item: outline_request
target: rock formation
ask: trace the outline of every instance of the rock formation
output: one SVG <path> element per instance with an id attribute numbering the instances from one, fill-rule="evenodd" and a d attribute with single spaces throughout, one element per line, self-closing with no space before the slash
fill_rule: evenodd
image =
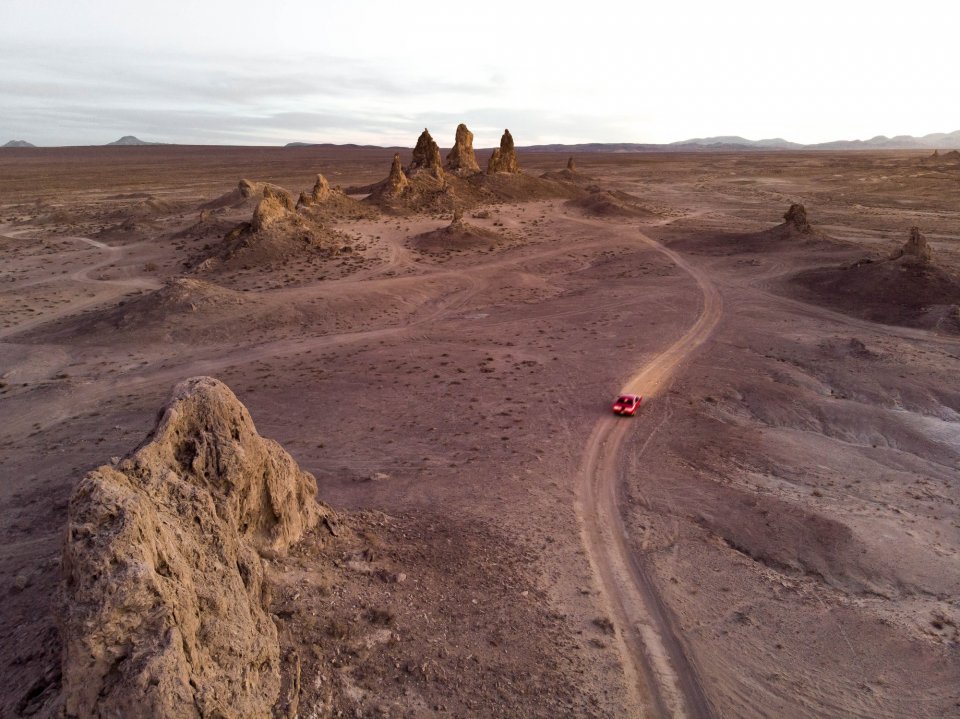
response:
<path id="1" fill-rule="evenodd" d="M 454 146 L 448 154 L 446 160 L 445 168 L 454 173 L 460 175 L 474 174 L 480 172 L 480 167 L 476 159 L 473 147 L 473 133 L 469 131 L 465 124 L 461 123 L 457 126 Z"/>
<path id="2" fill-rule="evenodd" d="M 922 264 L 927 264 L 931 262 L 932 256 L 931 248 L 925 237 L 920 231 L 918 227 L 912 227 L 907 241 L 902 248 L 898 249 L 891 255 L 891 259 L 897 259 L 902 258 Z"/>
<path id="3" fill-rule="evenodd" d="M 256 183 L 247 179 L 241 179 L 237 185 L 241 195 L 245 198 L 249 198 L 261 192 L 262 190 L 262 183 Z"/>
<path id="4" fill-rule="evenodd" d="M 318 173 L 314 187 L 310 193 L 301 192 L 297 205 L 298 207 L 303 206 L 308 206 L 319 203 L 323 203 L 331 197 L 335 191 L 330 187 L 329 183 L 323 175 Z"/>
<path id="5" fill-rule="evenodd" d="M 808 221 L 804 205 L 795 203 L 790 206 L 788 210 L 784 215 L 785 224 L 791 228 L 801 233 L 806 234 L 811 233 L 813 229 Z"/>
<path id="6" fill-rule="evenodd" d="M 292 197 L 286 192 L 271 185 L 264 185 L 263 190 L 263 196 L 256 208 L 252 218 L 251 225 L 254 231 L 260 231 L 285 218 L 296 209 Z"/>
<path id="7" fill-rule="evenodd" d="M 389 175 L 386 181 L 386 185 L 384 189 L 385 193 L 389 195 L 397 195 L 403 192 L 409 185 L 409 180 L 402 167 L 401 159 L 399 154 L 395 154 L 392 163 Z"/>
<path id="8" fill-rule="evenodd" d="M 576 168 L 574 160 L 575 159 L 571 156 L 568 160 L 568 162 L 566 168 L 569 172 L 576 172 Z"/>
<path id="9" fill-rule="evenodd" d="M 507 128 L 502 136 L 499 148 L 494 150 L 488 164 L 487 173 L 492 174 L 499 172 L 519 173 L 520 171 L 512 136 Z"/>
<path id="10" fill-rule="evenodd" d="M 425 127 L 419 138 L 413 151 L 412 160 L 409 166 L 409 171 L 411 175 L 425 170 L 436 177 L 442 177 L 441 155 L 439 147 Z"/>
<path id="11" fill-rule="evenodd" d="M 178 384 L 147 441 L 121 462 L 93 470 L 81 481 L 70 499 L 62 565 L 63 579 L 59 612 L 63 643 L 63 687 L 66 717 L 141 717 L 238 719 L 269 716 L 280 693 L 280 650 L 276 628 L 267 611 L 270 590 L 264 579 L 263 553 L 283 553 L 323 517 L 328 524 L 335 519 L 330 510 L 315 501 L 316 483 L 276 442 L 260 437 L 247 410 L 222 382 L 200 376 Z"/>

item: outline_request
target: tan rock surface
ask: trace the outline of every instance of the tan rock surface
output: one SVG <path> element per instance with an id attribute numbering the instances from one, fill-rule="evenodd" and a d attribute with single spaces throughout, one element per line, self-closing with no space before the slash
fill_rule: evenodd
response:
<path id="1" fill-rule="evenodd" d="M 276 442 L 260 437 L 247 410 L 223 382 L 200 376 L 178 384 L 146 443 L 114 466 L 103 466 L 84 477 L 70 500 L 62 566 L 63 577 L 60 622 L 64 644 L 62 670 L 67 717 L 268 717 L 280 691 L 280 652 L 277 631 L 265 608 L 270 597 L 259 552 L 283 553 L 330 511 L 315 502 L 316 483 Z"/>
<path id="2" fill-rule="evenodd" d="M 334 192 L 331 188 L 329 183 L 323 174 L 318 173 L 313 189 L 310 193 L 302 192 L 296 206 L 308 206 L 326 201 L 332 196 Z"/>
<path id="3" fill-rule="evenodd" d="M 402 167 L 401 159 L 399 154 L 395 154 L 392 163 L 389 175 L 386 182 L 385 190 L 386 194 L 395 195 L 399 194 L 409 185 L 409 181 Z"/>
<path id="4" fill-rule="evenodd" d="M 292 197 L 285 191 L 266 184 L 263 189 L 263 196 L 254 212 L 251 223 L 253 230 L 258 231 L 265 229 L 286 217 L 294 211 L 295 207 Z"/>
<path id="5" fill-rule="evenodd" d="M 446 160 L 445 169 L 460 175 L 474 174 L 480 172 L 480 167 L 476 159 L 473 146 L 473 133 L 462 123 L 457 126 L 454 146 L 448 154 Z"/>
<path id="6" fill-rule="evenodd" d="M 426 128 L 419 137 L 413 153 L 409 169 L 411 175 L 421 171 L 426 171 L 437 177 L 441 177 L 443 173 L 441 162 L 441 155 L 439 147 Z"/>
<path id="7" fill-rule="evenodd" d="M 507 128 L 501 138 L 500 147 L 494 150 L 488 164 L 487 173 L 491 174 L 499 172 L 519 173 L 520 171 L 512 136 Z"/>

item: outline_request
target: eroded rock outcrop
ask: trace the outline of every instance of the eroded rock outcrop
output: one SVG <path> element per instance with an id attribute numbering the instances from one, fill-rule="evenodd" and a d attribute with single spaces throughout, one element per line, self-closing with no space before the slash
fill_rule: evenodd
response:
<path id="1" fill-rule="evenodd" d="M 474 174 L 480 172 L 480 167 L 476 159 L 473 146 L 473 133 L 462 123 L 457 126 L 454 146 L 448 154 L 446 159 L 445 168 L 455 174 L 462 175 Z"/>
<path id="2" fill-rule="evenodd" d="M 802 204 L 795 203 L 790 205 L 789 209 L 783 216 L 786 224 L 791 228 L 801 233 L 806 234 L 812 233 L 813 229 L 808 220 L 805 208 Z"/>
<path id="3" fill-rule="evenodd" d="M 400 156 L 399 154 L 395 154 L 392 163 L 390 171 L 384 189 L 385 194 L 392 195 L 397 195 L 403 192 L 409 186 L 409 180 L 403 169 Z"/>
<path id="4" fill-rule="evenodd" d="M 296 206 L 308 206 L 319 203 L 323 203 L 331 197 L 335 191 L 330 186 L 329 182 L 322 174 L 318 173 L 314 186 L 310 193 L 302 192 Z"/>
<path id="5" fill-rule="evenodd" d="M 66 717 L 99 717 L 232 718 L 269 716 L 280 692 L 280 650 L 276 629 L 266 609 L 270 597 L 260 553 L 283 553 L 322 518 L 332 523 L 332 511 L 316 502 L 316 482 L 275 442 L 259 435 L 247 410 L 222 382 L 200 376 L 178 384 L 147 441 L 121 462 L 92 471 L 81 481 L 70 500 L 62 566 L 63 577 L 60 619 L 63 642 L 63 683 Z"/>
<path id="6" fill-rule="evenodd" d="M 574 158 L 570 157 L 568 160 L 566 168 L 569 172 L 576 172 L 576 168 Z"/>
<path id="7" fill-rule="evenodd" d="M 516 173 L 520 172 L 513 139 L 507 128 L 502 136 L 499 148 L 494 150 L 488 163 L 487 173 L 491 174 L 499 172 Z"/>
<path id="8" fill-rule="evenodd" d="M 266 184 L 263 188 L 263 195 L 253 214 L 251 225 L 254 231 L 260 231 L 266 229 L 277 222 L 289 218 L 290 213 L 295 212 L 295 206 L 292 198 L 286 191 Z"/>
<path id="9" fill-rule="evenodd" d="M 424 171 L 428 172 L 436 177 L 441 177 L 443 173 L 440 149 L 426 127 L 419 137 L 413 152 L 409 170 L 411 175 Z"/>
<path id="10" fill-rule="evenodd" d="M 903 259 L 923 264 L 931 263 L 932 255 L 931 248 L 925 237 L 920 231 L 918 227 L 912 227 L 907 241 L 903 246 L 891 255 L 891 259 Z"/>

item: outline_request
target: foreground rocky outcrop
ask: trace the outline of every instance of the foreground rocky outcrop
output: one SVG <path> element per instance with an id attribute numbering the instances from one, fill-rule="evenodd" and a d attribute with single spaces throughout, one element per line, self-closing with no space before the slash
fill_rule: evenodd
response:
<path id="1" fill-rule="evenodd" d="M 511 173 L 519 173 L 520 171 L 513 139 L 511 134 L 508 129 L 505 129 L 500 142 L 500 147 L 494 150 L 489 160 L 488 164 L 487 173 L 492 174 L 500 172 Z"/>
<path id="2" fill-rule="evenodd" d="M 330 525 L 334 514 L 315 500 L 316 482 L 274 441 L 260 437 L 247 410 L 224 384 L 210 377 L 197 377 L 178 384 L 147 441 L 121 462 L 93 470 L 79 484 L 70 501 L 62 565 L 61 631 L 63 640 L 63 691 L 66 717 L 216 717 L 220 719 L 270 716 L 280 694 L 280 648 L 276 628 L 266 610 L 270 594 L 260 554 L 281 555 L 322 518 Z"/>
<path id="3" fill-rule="evenodd" d="M 283 190 L 267 184 L 263 189 L 263 194 L 252 216 L 251 225 L 254 231 L 264 230 L 280 222 L 292 220 L 291 214 L 295 212 L 295 204 L 290 194 Z"/>
<path id="4" fill-rule="evenodd" d="M 465 124 L 460 123 L 456 129 L 455 142 L 446 159 L 445 168 L 455 174 L 462 175 L 468 175 L 480 172 L 480 167 L 475 155 L 473 144 L 474 137 Z"/>

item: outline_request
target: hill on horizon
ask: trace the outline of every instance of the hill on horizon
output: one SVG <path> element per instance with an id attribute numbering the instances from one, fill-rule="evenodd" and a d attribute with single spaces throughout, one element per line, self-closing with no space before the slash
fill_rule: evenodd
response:
<path id="1" fill-rule="evenodd" d="M 37 146 L 27 141 L 23 140 L 11 140 L 6 143 L 1 147 L 6 148 L 33 148 Z"/>
<path id="2" fill-rule="evenodd" d="M 135 146 L 158 145 L 163 143 L 150 142 L 144 141 L 132 135 L 127 135 L 113 142 L 107 144 L 107 146 Z"/>

